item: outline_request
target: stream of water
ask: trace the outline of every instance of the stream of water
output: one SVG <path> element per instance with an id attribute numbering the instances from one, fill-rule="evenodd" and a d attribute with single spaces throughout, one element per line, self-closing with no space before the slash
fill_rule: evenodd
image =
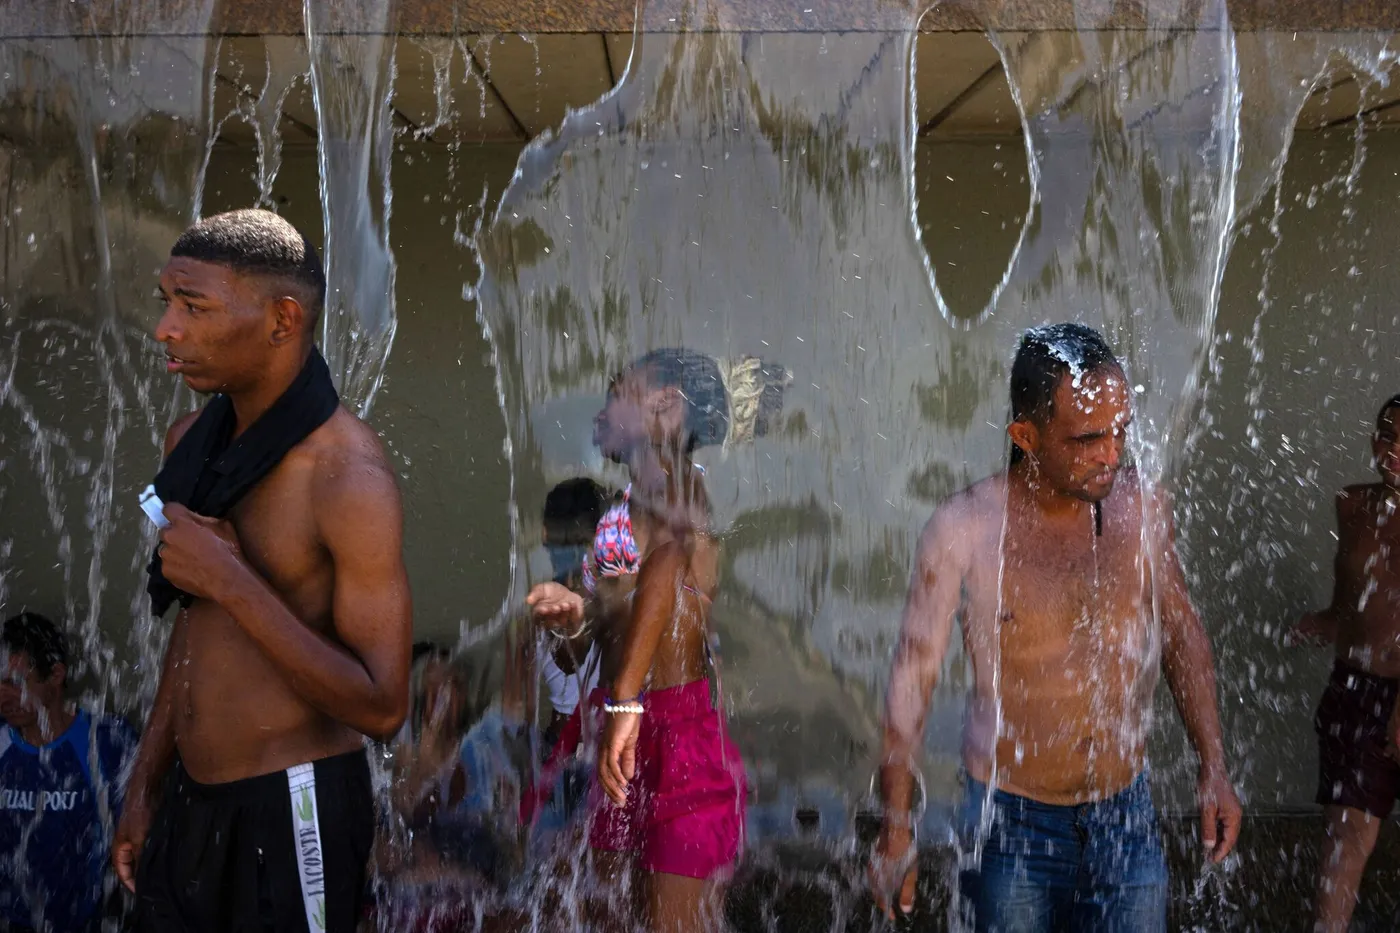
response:
<path id="1" fill-rule="evenodd" d="M 456 365 L 486 367 L 496 396 L 455 399 L 462 407 L 499 407 L 505 445 L 469 440 L 474 455 L 494 462 L 511 494 L 483 519 L 509 531 L 508 578 L 478 584 L 504 597 L 494 613 L 462 623 L 460 647 L 530 639 L 517 608 L 545 571 L 533 518 L 549 485 L 579 475 L 626 483 L 593 449 L 591 420 L 615 375 L 647 350 L 680 345 L 725 360 L 757 355 L 790 373 L 782 414 L 764 437 L 699 454 L 724 549 L 716 622 L 725 708 L 752 785 L 744 877 L 795 871 L 824 890 L 836 930 L 861 901 L 861 814 L 873 810 L 883 700 L 918 536 L 935 504 L 1006 463 L 1007 378 L 1018 336 L 1029 327 L 1071 319 L 1099 328 L 1120 355 L 1136 413 L 1127 449 L 1140 489 L 1175 488 L 1180 549 L 1220 661 L 1226 746 L 1248 806 L 1285 803 L 1256 745 L 1293 747 L 1276 723 L 1311 704 L 1313 668 L 1257 664 L 1261 643 L 1271 658 L 1301 593 L 1278 563 L 1304 494 L 1323 523 L 1336 469 L 1300 456 L 1330 425 L 1356 427 L 1331 407 L 1333 396 L 1388 397 L 1396 388 L 1397 321 L 1367 301 L 1299 291 L 1284 263 L 1297 118 L 1318 89 L 1351 75 L 1361 112 L 1386 89 L 1396 55 L 1387 35 L 1234 32 L 1224 0 L 1176 4 L 1143 30 L 1103 30 L 1104 4 L 1078 1 L 1073 32 L 987 32 L 1022 126 L 1004 157 L 1024 169 L 1026 200 L 981 303 L 952 290 L 922 231 L 962 222 L 919 181 L 935 163 L 954 188 L 961 170 L 919 131 L 917 91 L 919 4 L 879 3 L 861 31 L 760 33 L 738 29 L 741 0 L 645 5 L 618 86 L 526 144 L 505 190 L 479 189 L 457 118 L 494 107 L 490 36 L 414 38 L 431 63 L 434 112 L 422 126 L 395 125 L 396 11 L 393 1 L 304 0 L 304 35 L 249 39 L 262 57 L 233 82 L 219 68 L 235 40 L 210 37 L 217 3 L 122 3 L 101 35 L 68 3 L 25 14 L 25 38 L 0 38 L 0 163 L 4 164 L 0 372 L 0 605 L 7 616 L 38 597 L 84 650 L 75 674 L 86 706 L 140 717 L 152 699 L 168 624 L 149 619 L 141 574 L 151 542 L 134 499 L 157 465 L 164 428 L 196 400 L 161 374 L 150 291 L 172 241 L 202 211 L 216 139 L 233 120 L 253 129 L 256 204 L 274 208 L 296 87 L 309 88 L 316 138 L 319 212 L 330 293 L 320 341 L 348 406 L 372 422 L 395 347 L 407 261 L 398 238 L 397 174 L 422 146 L 446 151 L 448 190 L 423 193 L 442 205 L 441 255 L 410 260 L 468 267 L 441 306 L 413 312 L 477 318 L 486 351 Z M 444 913 L 468 928 L 492 915 L 579 925 L 588 876 L 570 867 L 585 845 L 566 833 L 530 844 L 529 868 L 488 894 L 445 894 Z M 951 842 L 971 666 L 956 638 L 930 707 L 919 765 L 924 841 Z M 1363 119 L 1351 123 L 1352 158 L 1304 199 L 1336 213 L 1336 228 L 1309 232 L 1360 255 L 1372 231 L 1355 229 L 1369 140 Z M 1154 767 L 1169 808 L 1189 811 L 1193 764 L 1174 712 L 1162 701 L 1152 739 Z M 1249 929 L 1249 899 L 1232 888 L 1227 868 L 1189 880 L 1193 910 L 1213 929 Z M 1361 331 L 1345 359 L 1299 359 L 1280 349 L 1280 317 L 1302 312 L 1326 329 Z M 1263 264 L 1245 330 L 1221 327 L 1227 264 L 1243 248 Z M 1276 414 L 1265 388 L 1280 365 L 1322 395 L 1301 432 Z M 780 897 L 744 922 L 783 929 Z M 1127 691 L 1154 692 L 1157 666 L 1149 663 Z M 813 851 L 828 859 L 818 869 L 792 869 Z M 410 499 L 408 521 L 435 506 Z M 1333 270 L 1354 281 L 1371 269 Z"/>

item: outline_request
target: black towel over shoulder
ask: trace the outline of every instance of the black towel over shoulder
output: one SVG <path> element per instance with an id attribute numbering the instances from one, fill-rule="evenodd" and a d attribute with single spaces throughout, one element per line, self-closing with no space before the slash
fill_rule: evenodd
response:
<path id="1" fill-rule="evenodd" d="M 322 354 L 314 346 L 305 366 L 281 397 L 234 441 L 235 414 L 231 400 L 225 395 L 214 396 L 172 451 L 153 482 L 162 503 L 180 503 L 195 513 L 213 518 L 224 518 L 249 490 L 265 477 L 293 447 L 331 418 L 339 406 L 339 397 Z M 186 608 L 194 599 L 164 578 L 158 551 L 148 567 L 148 589 L 155 615 L 162 616 L 176 599 Z"/>

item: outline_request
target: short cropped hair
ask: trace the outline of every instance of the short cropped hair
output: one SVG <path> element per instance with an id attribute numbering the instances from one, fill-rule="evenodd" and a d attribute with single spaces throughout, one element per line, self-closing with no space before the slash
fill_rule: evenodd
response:
<path id="1" fill-rule="evenodd" d="M 69 665 L 69 657 L 64 637 L 53 622 L 44 616 L 33 612 L 22 612 L 5 621 L 1 638 L 7 650 L 13 653 L 23 653 L 28 657 L 36 672 L 42 678 L 49 678 L 56 664 Z"/>
<path id="2" fill-rule="evenodd" d="M 562 482 L 554 487 L 546 496 L 543 513 L 543 522 L 547 537 L 569 543 L 586 543 L 591 541 L 606 504 L 607 494 L 599 484 L 588 478 L 577 478 Z"/>
<path id="3" fill-rule="evenodd" d="M 1105 340 L 1096 330 L 1078 323 L 1066 322 L 1029 329 L 1023 335 L 1012 365 L 1010 384 L 1011 415 L 1013 421 L 1027 419 L 1045 425 L 1053 415 L 1053 402 L 1056 389 L 1065 374 L 1078 375 L 1110 369 L 1121 369 L 1121 364 Z M 1017 463 L 1024 453 L 1013 444 L 1010 462 Z"/>
<path id="4" fill-rule="evenodd" d="M 240 209 L 203 218 L 188 229 L 178 238 L 171 251 L 171 257 L 183 257 L 226 266 L 237 272 L 281 279 L 300 287 L 308 300 L 308 327 L 315 325 L 324 306 L 327 286 L 324 269 L 316 249 L 296 227 L 275 213 L 260 209 Z"/>

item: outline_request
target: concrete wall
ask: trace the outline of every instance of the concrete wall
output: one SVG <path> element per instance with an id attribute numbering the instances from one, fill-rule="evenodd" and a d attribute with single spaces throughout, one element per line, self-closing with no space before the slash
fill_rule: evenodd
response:
<path id="1" fill-rule="evenodd" d="M 1383 134 L 1369 138 L 1355 186 L 1334 182 L 1352 168 L 1352 139 L 1340 134 L 1295 143 L 1282 189 L 1277 239 L 1271 229 L 1272 198 L 1250 216 L 1230 262 L 1218 326 L 1218 350 L 1194 445 L 1178 460 L 1181 538 L 1193 588 L 1219 653 L 1227 733 L 1246 789 L 1257 807 L 1292 807 L 1310 800 L 1314 756 L 1309 720 L 1327 663 L 1324 655 L 1283 650 L 1279 633 L 1303 608 L 1323 602 L 1330 586 L 1331 496 L 1344 483 L 1367 479 L 1366 434 L 1378 403 L 1400 388 L 1400 325 L 1389 300 L 1400 280 L 1390 258 L 1398 239 L 1389 222 L 1400 187 L 1400 137 Z M 134 608 L 145 545 L 135 494 L 156 468 L 156 440 L 171 412 L 191 402 L 173 393 L 137 333 L 154 315 L 130 314 L 131 333 L 92 337 L 82 292 L 45 279 L 43 303 L 8 307 L 1 361 L 29 405 L 0 404 L 0 600 L 6 613 L 24 604 L 59 616 L 88 617 L 95 592 L 104 595 L 87 633 L 89 653 L 122 702 L 131 702 L 150 681 L 158 636 Z M 462 286 L 475 278 L 475 259 L 454 234 L 473 229 L 484 187 L 493 205 L 515 166 L 516 147 L 446 149 L 405 143 L 395 156 L 392 237 L 398 265 L 399 332 L 372 418 L 390 450 L 405 492 L 407 548 L 419 636 L 449 641 L 495 614 L 507 590 L 509 478 L 502 451 L 503 427 L 486 346 Z M 1027 199 L 1023 152 L 1014 144 L 967 141 L 921 148 L 918 184 L 926 218 L 925 241 L 953 308 L 980 309 L 1011 249 Z M 786 739 L 810 757 L 812 736 L 844 736 L 851 750 L 826 755 L 833 770 L 873 754 L 875 698 L 841 686 L 799 631 L 752 626 L 732 637 L 734 663 L 725 690 L 763 695 L 783 716 L 755 716 L 738 730 L 749 745 L 776 747 Z M 315 152 L 289 148 L 275 189 L 283 213 L 320 239 Z M 218 150 L 206 175 L 205 212 L 249 204 L 256 194 L 252 153 Z M 133 296 L 151 286 L 173 228 L 167 221 L 131 233 L 145 248 L 124 253 L 113 275 Z M 1191 784 L 1180 732 L 1166 702 L 1156 764 L 1176 802 Z M 23 293 L 39 273 L 81 281 L 85 260 L 76 254 L 36 266 L 6 283 L 7 294 Z M 1263 307 L 1258 296 L 1267 275 L 1270 304 L 1259 323 L 1261 358 L 1252 363 L 1249 338 Z M 519 501 L 530 531 L 539 495 L 528 475 Z M 12 254 L 22 252 L 28 223 L 10 216 Z M 111 385 L 122 385 L 121 424 L 113 424 Z M 97 482 L 83 464 L 110 465 L 110 483 Z M 99 562 L 85 516 L 109 514 L 97 527 Z M 46 460 L 38 440 L 61 437 Z M 104 488 L 114 497 L 110 513 L 98 502 Z M 68 514 L 58 529 L 48 504 Z"/>

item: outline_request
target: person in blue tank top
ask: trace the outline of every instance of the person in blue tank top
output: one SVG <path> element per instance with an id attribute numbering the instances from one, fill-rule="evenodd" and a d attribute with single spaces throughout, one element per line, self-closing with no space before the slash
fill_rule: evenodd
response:
<path id="1" fill-rule="evenodd" d="M 120 811 L 127 764 L 135 750 L 137 737 L 130 725 L 117 717 L 95 716 L 69 703 L 65 697 L 69 660 L 62 636 L 52 622 L 39 614 L 25 612 L 5 621 L 0 654 L 0 715 L 6 724 L 0 728 L 0 928 L 16 933 L 30 930 L 63 933 L 98 930 L 105 898 L 105 876 L 112 831 Z"/>

